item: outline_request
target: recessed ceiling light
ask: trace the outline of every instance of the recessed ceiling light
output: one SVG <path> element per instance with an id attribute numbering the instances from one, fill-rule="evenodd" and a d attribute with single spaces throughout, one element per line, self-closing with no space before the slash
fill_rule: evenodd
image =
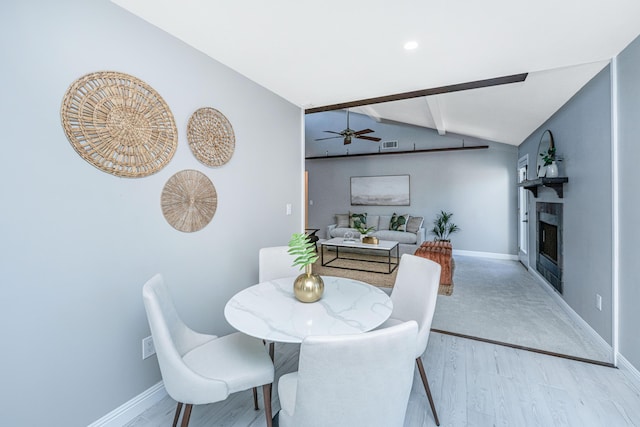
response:
<path id="1" fill-rule="evenodd" d="M 417 41 L 410 41 L 404 44 L 404 49 L 407 50 L 413 50 L 417 48 L 418 46 L 418 45 Z"/>

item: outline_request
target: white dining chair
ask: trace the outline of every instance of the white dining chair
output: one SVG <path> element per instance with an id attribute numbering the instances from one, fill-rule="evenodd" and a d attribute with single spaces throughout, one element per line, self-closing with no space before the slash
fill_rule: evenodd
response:
<path id="1" fill-rule="evenodd" d="M 279 377 L 278 390 L 281 407 L 278 417 L 279 427 L 402 427 L 413 382 L 415 353 L 418 326 L 414 320 L 393 327 L 355 335 L 311 336 L 303 340 L 300 350 L 298 371 Z"/>
<path id="2" fill-rule="evenodd" d="M 415 358 L 425 391 L 429 401 L 436 425 L 440 425 L 433 399 L 421 358 L 427 347 L 432 321 L 435 311 L 441 271 L 441 266 L 437 263 L 428 259 L 404 253 L 401 258 L 395 282 L 390 296 L 393 304 L 393 309 L 390 318 L 378 328 L 390 327 L 406 321 L 413 320 L 417 322 L 419 328 Z"/>
<path id="3" fill-rule="evenodd" d="M 295 257 L 288 253 L 289 246 L 278 246 L 276 247 L 267 247 L 259 249 L 259 281 L 260 283 L 271 280 L 285 277 L 298 276 L 304 272 L 297 266 L 293 266 L 293 264 Z"/>
<path id="4" fill-rule="evenodd" d="M 177 425 L 184 404 L 186 404 L 182 418 L 182 427 L 188 426 L 193 404 L 213 403 L 224 400 L 232 393 L 253 389 L 254 407 L 258 410 L 256 386 L 263 386 L 265 413 L 268 427 L 272 425 L 271 390 L 274 377 L 274 366 L 261 341 L 238 332 L 221 337 L 199 333 L 192 330 L 183 323 L 177 312 L 161 275 L 157 274 L 143 285 L 143 300 L 165 388 L 169 395 L 178 402 L 173 425 Z"/>

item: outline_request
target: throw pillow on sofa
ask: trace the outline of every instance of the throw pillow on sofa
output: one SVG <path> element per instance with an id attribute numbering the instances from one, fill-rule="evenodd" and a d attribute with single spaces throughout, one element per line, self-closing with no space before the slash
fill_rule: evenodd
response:
<path id="1" fill-rule="evenodd" d="M 367 218 L 367 213 L 359 213 L 361 214 L 354 213 L 350 213 L 350 217 L 349 228 L 366 228 Z"/>
<path id="2" fill-rule="evenodd" d="M 398 215 L 394 212 L 393 214 L 390 221 L 389 228 L 390 230 L 401 231 L 406 231 L 406 225 L 409 219 L 409 215 L 407 214 L 402 215 Z"/>
<path id="3" fill-rule="evenodd" d="M 349 228 L 349 215 L 347 214 L 336 214 L 336 221 L 337 225 L 336 228 Z"/>
<path id="4" fill-rule="evenodd" d="M 424 221 L 423 217 L 418 217 L 410 216 L 408 221 L 407 222 L 406 227 L 406 231 L 409 232 L 413 233 L 417 233 L 420 228 L 422 228 L 423 222 Z"/>

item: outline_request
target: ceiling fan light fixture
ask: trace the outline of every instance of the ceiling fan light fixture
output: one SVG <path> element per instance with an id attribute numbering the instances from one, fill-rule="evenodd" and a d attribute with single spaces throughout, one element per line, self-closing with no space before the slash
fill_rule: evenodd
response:
<path id="1" fill-rule="evenodd" d="M 414 40 L 410 40 L 412 41 L 409 41 L 404 44 L 404 49 L 407 50 L 413 50 L 417 49 L 418 45 L 418 42 Z"/>

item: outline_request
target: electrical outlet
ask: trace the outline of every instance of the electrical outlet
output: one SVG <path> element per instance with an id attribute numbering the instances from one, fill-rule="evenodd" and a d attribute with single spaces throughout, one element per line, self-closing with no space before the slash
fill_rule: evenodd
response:
<path id="1" fill-rule="evenodd" d="M 597 294 L 596 295 L 596 308 L 600 311 L 602 311 L 602 299 L 601 295 Z"/>
<path id="2" fill-rule="evenodd" d="M 155 354 L 155 349 L 153 341 L 152 336 L 148 336 L 142 340 L 142 359 L 146 359 Z"/>

